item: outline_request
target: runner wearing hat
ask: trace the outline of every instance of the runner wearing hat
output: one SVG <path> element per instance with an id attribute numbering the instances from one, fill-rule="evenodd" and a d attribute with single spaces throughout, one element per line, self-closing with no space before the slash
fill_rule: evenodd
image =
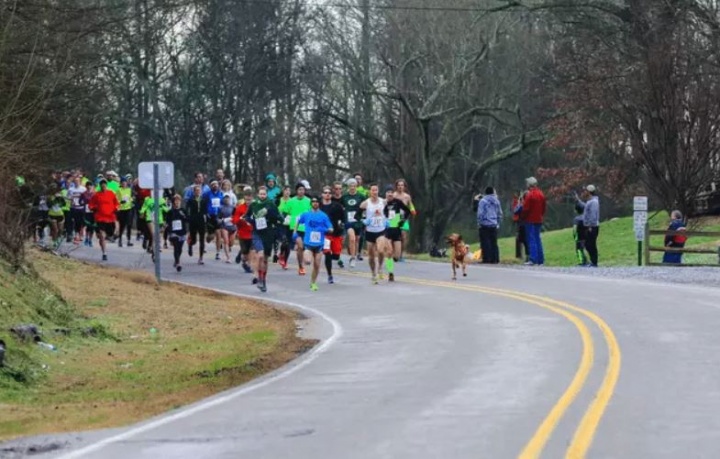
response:
<path id="1" fill-rule="evenodd" d="M 118 213 L 119 229 L 118 246 L 122 248 L 123 244 L 122 241 L 123 233 L 127 233 L 127 246 L 132 247 L 133 245 L 131 237 L 133 208 L 134 206 L 133 191 L 128 181 L 127 177 L 122 177 L 120 184 L 121 186 L 117 193 L 119 199 L 120 205 Z"/>

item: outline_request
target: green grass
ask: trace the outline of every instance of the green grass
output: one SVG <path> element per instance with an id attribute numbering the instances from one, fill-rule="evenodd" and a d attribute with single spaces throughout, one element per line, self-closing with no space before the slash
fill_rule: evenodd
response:
<path id="1" fill-rule="evenodd" d="M 637 266 L 637 242 L 635 238 L 633 227 L 633 220 L 630 216 L 610 220 L 602 223 L 599 234 L 598 245 L 600 264 L 606 266 Z M 574 242 L 571 228 L 542 232 L 542 239 L 546 262 L 547 266 L 577 266 L 574 250 Z M 522 262 L 514 258 L 515 252 L 515 239 L 511 237 L 499 239 L 499 245 L 502 263 L 512 264 Z M 720 238 L 694 237 L 688 239 L 686 247 L 705 248 L 716 250 L 720 243 Z M 688 254 L 683 257 L 683 263 L 718 264 L 718 255 L 704 255 Z M 720 221 L 716 219 L 710 219 L 698 223 L 698 230 L 711 231 L 720 231 Z M 660 213 L 651 222 L 651 229 L 666 229 L 670 220 Z M 471 243 L 471 251 L 478 250 L 477 236 L 474 232 L 471 236 L 464 234 L 465 238 Z M 652 246 L 663 246 L 663 236 L 652 236 L 651 240 Z M 411 257 L 416 259 L 432 261 L 445 261 L 431 258 L 426 254 L 419 254 Z M 654 251 L 651 255 L 651 262 L 660 262 L 663 254 Z"/>
<path id="2" fill-rule="evenodd" d="M 150 274 L 99 267 L 44 254 L 33 254 L 31 259 L 37 271 L 29 268 L 23 273 L 12 273 L 6 265 L 0 265 L 0 335 L 8 344 L 6 366 L 0 369 L 0 410 L 9 415 L 0 418 L 0 440 L 22 435 L 112 427 L 129 423 L 175 408 L 244 382 L 286 363 L 313 343 L 296 337 L 294 314 L 257 303 L 204 290 L 170 284 L 157 285 Z M 10 326 L 32 322 L 42 329 L 44 340 L 58 346 L 56 351 L 46 350 L 31 342 L 20 342 L 8 332 Z"/>

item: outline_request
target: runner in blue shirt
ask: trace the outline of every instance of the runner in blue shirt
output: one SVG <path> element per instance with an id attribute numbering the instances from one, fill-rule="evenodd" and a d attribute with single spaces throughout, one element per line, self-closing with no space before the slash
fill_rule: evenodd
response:
<path id="1" fill-rule="evenodd" d="M 225 194 L 220 190 L 218 181 L 212 181 L 210 187 L 210 191 L 204 194 L 203 195 L 203 208 L 207 216 L 206 233 L 208 236 L 208 241 L 209 243 L 211 234 L 215 239 L 216 245 L 216 254 L 215 259 L 220 261 L 220 252 L 222 248 L 221 226 L 217 219 L 218 214 L 222 206 L 222 202 Z"/>
<path id="2" fill-rule="evenodd" d="M 293 239 L 298 239 L 297 230 L 300 225 L 305 225 L 305 231 L 303 241 L 305 250 L 312 252 L 313 265 L 310 289 L 317 292 L 318 288 L 316 281 L 318 276 L 326 240 L 325 235 L 332 232 L 333 227 L 331 222 L 326 213 L 320 211 L 320 203 L 318 197 L 312 197 L 311 202 L 312 210 L 304 213 L 297 219 L 294 230 Z"/>

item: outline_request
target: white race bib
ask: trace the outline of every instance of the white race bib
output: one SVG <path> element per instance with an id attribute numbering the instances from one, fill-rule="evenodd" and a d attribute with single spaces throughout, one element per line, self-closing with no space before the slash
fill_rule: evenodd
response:
<path id="1" fill-rule="evenodd" d="M 388 215 L 388 219 L 392 220 L 393 219 L 394 219 L 396 215 L 396 211 L 394 210 L 389 210 Z"/>
<path id="2" fill-rule="evenodd" d="M 265 217 L 260 217 L 255 220 L 256 222 L 256 229 L 259 230 L 263 230 L 267 228 L 268 226 L 267 221 Z"/>
<path id="3" fill-rule="evenodd" d="M 91 213 L 89 206 L 90 205 L 86 205 L 85 208 L 85 212 L 87 213 Z"/>
<path id="4" fill-rule="evenodd" d="M 211 201 L 211 206 L 215 208 L 219 208 L 221 204 L 221 202 L 220 198 L 212 198 Z"/>
<path id="5" fill-rule="evenodd" d="M 183 228 L 183 224 L 182 220 L 173 220 L 172 223 L 172 231 L 181 231 Z"/>
<path id="6" fill-rule="evenodd" d="M 283 224 L 286 226 L 288 226 L 290 225 L 291 217 L 288 215 L 287 215 L 284 220 Z"/>
<path id="7" fill-rule="evenodd" d="M 324 250 L 329 251 L 331 247 L 331 240 L 326 238 L 324 242 Z"/>
<path id="8" fill-rule="evenodd" d="M 381 217 L 373 217 L 371 220 L 371 227 L 378 228 L 384 226 L 383 218 Z"/>
<path id="9" fill-rule="evenodd" d="M 321 241 L 321 233 L 316 231 L 314 231 L 310 233 L 309 238 L 310 242 L 315 243 L 320 243 Z"/>
<path id="10" fill-rule="evenodd" d="M 80 198 L 76 197 L 74 198 L 73 199 L 73 206 L 79 206 L 80 202 Z"/>
<path id="11" fill-rule="evenodd" d="M 352 223 L 356 222 L 355 216 L 356 212 L 354 211 L 350 211 L 348 212 L 347 213 L 347 219 L 348 223 Z"/>

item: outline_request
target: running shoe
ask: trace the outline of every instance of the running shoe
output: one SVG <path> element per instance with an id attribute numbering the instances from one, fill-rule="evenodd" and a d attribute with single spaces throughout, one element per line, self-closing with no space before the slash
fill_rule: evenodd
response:
<path id="1" fill-rule="evenodd" d="M 220 253 L 216 253 L 215 260 L 219 261 L 221 259 L 220 257 Z"/>
<path id="2" fill-rule="evenodd" d="M 330 276 L 328 276 L 328 283 L 330 284 L 334 284 L 334 279 L 332 275 Z"/>
<path id="3" fill-rule="evenodd" d="M 315 283 L 311 283 L 310 286 L 310 290 L 313 291 L 318 291 L 318 285 Z"/>
<path id="4" fill-rule="evenodd" d="M 168 249 L 168 243 L 166 242 L 164 242 L 163 247 L 163 249 Z"/>
<path id="5" fill-rule="evenodd" d="M 361 254 L 358 254 L 357 256 L 357 260 L 359 261 L 363 261 L 363 258 Z"/>
<path id="6" fill-rule="evenodd" d="M 242 263 L 242 268 L 244 269 L 245 273 L 252 273 L 252 268 L 245 262 Z"/>
<path id="7" fill-rule="evenodd" d="M 108 259 L 107 255 L 105 254 L 103 254 L 102 257 L 102 261 L 107 261 Z"/>
<path id="8" fill-rule="evenodd" d="M 385 276 L 383 272 L 379 272 L 378 274 L 378 278 L 381 280 L 384 280 L 385 278 Z"/>
<path id="9" fill-rule="evenodd" d="M 388 277 L 388 281 L 390 282 L 394 282 L 395 280 L 395 278 L 394 273 L 389 273 Z"/>
<path id="10" fill-rule="evenodd" d="M 351 258 L 349 264 L 350 269 L 354 269 L 355 267 L 355 258 Z"/>
<path id="11" fill-rule="evenodd" d="M 204 261 L 201 259 L 198 260 L 198 265 L 204 265 Z"/>
<path id="12" fill-rule="evenodd" d="M 129 238 L 127 244 L 126 242 L 127 247 L 133 247 L 134 245 Z"/>
<path id="13" fill-rule="evenodd" d="M 258 287 L 261 292 L 267 292 L 266 282 L 265 280 L 258 282 Z"/>
<path id="14" fill-rule="evenodd" d="M 304 267 L 300 267 L 299 266 L 298 273 L 300 276 L 304 276 L 306 273 L 306 272 Z"/>
<path id="15" fill-rule="evenodd" d="M 278 260 L 279 258 L 277 254 L 274 254 L 272 260 L 273 263 L 278 263 Z"/>
<path id="16" fill-rule="evenodd" d="M 374 275 L 373 275 L 371 280 L 372 284 L 377 285 L 379 283 L 377 277 Z"/>
<path id="17" fill-rule="evenodd" d="M 123 246 L 122 241 L 120 238 L 118 241 L 118 247 L 122 248 Z"/>
<path id="18" fill-rule="evenodd" d="M 236 264 L 240 264 L 242 261 L 242 253 L 240 252 L 236 255 L 235 262 Z"/>
<path id="19" fill-rule="evenodd" d="M 259 283 L 259 279 L 257 277 L 253 277 L 251 284 L 253 285 L 257 285 Z"/>
<path id="20" fill-rule="evenodd" d="M 193 256 L 193 250 L 192 246 L 188 246 L 188 256 L 191 257 Z"/>
<path id="21" fill-rule="evenodd" d="M 341 259 L 339 260 L 338 261 L 338 265 L 342 270 L 345 266 L 344 263 Z"/>
<path id="22" fill-rule="evenodd" d="M 176 271 L 179 273 L 183 272 L 182 271 L 182 266 L 178 265 L 176 267 Z"/>

